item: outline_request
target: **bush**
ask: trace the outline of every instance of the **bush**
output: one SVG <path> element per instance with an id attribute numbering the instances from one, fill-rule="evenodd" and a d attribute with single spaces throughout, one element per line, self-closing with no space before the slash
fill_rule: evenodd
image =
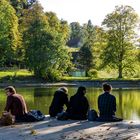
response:
<path id="1" fill-rule="evenodd" d="M 97 78 L 98 76 L 98 71 L 96 69 L 92 69 L 88 71 L 88 76 L 92 78 Z"/>
<path id="2" fill-rule="evenodd" d="M 47 73 L 46 78 L 47 80 L 52 82 L 56 81 L 60 81 L 62 76 L 61 75 L 59 71 L 57 70 L 52 70 L 48 72 Z"/>

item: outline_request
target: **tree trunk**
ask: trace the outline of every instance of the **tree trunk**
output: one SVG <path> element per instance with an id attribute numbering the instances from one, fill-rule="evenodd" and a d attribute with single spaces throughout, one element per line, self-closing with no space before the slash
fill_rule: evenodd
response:
<path id="1" fill-rule="evenodd" d="M 119 74 L 118 78 L 122 78 L 122 65 L 120 65 L 118 69 Z"/>

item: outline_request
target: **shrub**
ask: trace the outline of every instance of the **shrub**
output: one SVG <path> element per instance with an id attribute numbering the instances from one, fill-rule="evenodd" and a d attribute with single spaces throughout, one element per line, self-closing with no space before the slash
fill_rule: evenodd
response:
<path id="1" fill-rule="evenodd" d="M 88 71 L 88 76 L 92 78 L 97 78 L 98 76 L 98 71 L 96 69 L 92 69 Z"/>
<path id="2" fill-rule="evenodd" d="M 61 80 L 62 75 L 60 73 L 58 70 L 52 70 L 46 73 L 47 74 L 46 77 L 47 80 L 52 82 Z"/>

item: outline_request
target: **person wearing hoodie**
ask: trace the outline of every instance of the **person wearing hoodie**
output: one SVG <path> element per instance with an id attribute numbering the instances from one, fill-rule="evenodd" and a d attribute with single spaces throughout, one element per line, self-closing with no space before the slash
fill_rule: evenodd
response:
<path id="1" fill-rule="evenodd" d="M 59 87 L 61 88 L 57 88 L 59 89 L 55 91 L 53 99 L 49 108 L 49 111 L 50 117 L 55 117 L 59 114 L 57 113 L 61 113 L 65 110 L 63 108 L 65 104 L 67 108 L 68 106 L 68 89 L 65 87 Z"/>

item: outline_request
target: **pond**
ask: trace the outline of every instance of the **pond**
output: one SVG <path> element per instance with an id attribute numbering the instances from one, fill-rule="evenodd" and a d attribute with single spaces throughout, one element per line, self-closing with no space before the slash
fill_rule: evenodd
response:
<path id="1" fill-rule="evenodd" d="M 127 119 L 136 120 L 140 120 L 140 89 L 113 89 L 112 93 L 116 98 L 117 106 L 117 110 L 116 115 L 123 118 L 129 120 Z M 54 92 L 59 87 L 55 87 L 39 88 L 34 87 L 30 88 L 17 88 L 17 92 L 24 96 L 25 99 L 27 104 L 28 110 L 32 109 L 36 109 L 41 110 L 44 114 L 48 114 L 48 110 L 52 100 Z M 86 95 L 90 104 L 90 107 L 93 108 L 98 111 L 97 102 L 98 96 L 102 93 L 102 89 L 96 88 L 87 88 L 87 93 Z M 6 100 L 6 96 L 3 89 L 0 89 L 0 115 L 4 109 Z M 75 93 L 77 89 L 77 87 L 69 87 L 69 97 Z"/>

